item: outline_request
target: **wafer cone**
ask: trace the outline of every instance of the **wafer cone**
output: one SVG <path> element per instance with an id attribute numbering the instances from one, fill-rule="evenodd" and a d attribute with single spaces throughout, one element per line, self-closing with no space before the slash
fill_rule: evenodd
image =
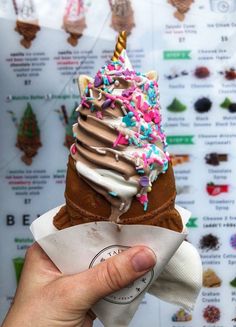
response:
<path id="1" fill-rule="evenodd" d="M 107 200 L 99 194 L 94 191 L 76 172 L 74 161 L 70 155 L 69 157 L 67 172 L 65 195 L 66 205 L 62 207 L 58 213 L 54 218 L 54 225 L 59 229 L 63 229 L 72 226 L 85 223 L 97 221 L 105 221 L 109 218 L 111 207 Z M 127 212 L 120 217 L 120 224 L 138 224 L 158 226 L 176 231 L 181 232 L 183 228 L 182 220 L 179 214 L 174 207 L 176 194 L 174 176 L 172 167 L 170 165 L 167 172 L 161 175 L 155 183 L 149 197 L 149 206 L 147 212 L 144 213 L 142 205 L 138 201 L 134 199 L 130 208 Z"/>

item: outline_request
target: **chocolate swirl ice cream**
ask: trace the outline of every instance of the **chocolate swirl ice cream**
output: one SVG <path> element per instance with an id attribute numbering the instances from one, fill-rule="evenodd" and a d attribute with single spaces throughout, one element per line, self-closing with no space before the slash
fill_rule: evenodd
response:
<path id="1" fill-rule="evenodd" d="M 182 221 L 174 207 L 175 193 L 174 179 L 167 149 L 166 138 L 161 125 L 159 93 L 156 72 L 151 72 L 144 74 L 134 71 L 130 63 L 125 48 L 118 56 L 99 69 L 94 79 L 87 76 L 79 76 L 79 86 L 81 94 L 81 103 L 78 108 L 79 114 L 78 122 L 72 127 L 76 141 L 71 147 L 66 186 L 66 207 L 55 217 L 54 222 L 57 227 L 68 226 L 68 214 L 72 225 L 83 222 L 101 220 L 107 220 L 117 223 L 142 223 L 155 224 L 152 220 L 157 220 L 159 214 L 160 221 L 173 219 L 174 230 L 182 230 Z M 86 202 L 87 194 L 90 200 Z M 160 190 L 158 184 L 163 187 Z"/>

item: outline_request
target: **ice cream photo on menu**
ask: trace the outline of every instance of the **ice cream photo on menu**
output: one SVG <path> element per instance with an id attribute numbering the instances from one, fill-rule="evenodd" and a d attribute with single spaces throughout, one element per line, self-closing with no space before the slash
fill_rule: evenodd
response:
<path id="1" fill-rule="evenodd" d="M 78 40 L 82 37 L 84 29 L 87 27 L 85 16 L 85 8 L 84 1 L 82 0 L 67 0 L 67 3 L 63 19 L 63 27 L 65 31 L 70 35 L 67 39 L 67 40 L 70 45 L 74 47 L 78 44 Z"/>
<path id="2" fill-rule="evenodd" d="M 130 0 L 109 0 L 109 3 L 111 11 L 112 16 L 111 21 L 111 26 L 115 31 L 120 32 L 124 30 L 126 31 L 127 35 L 130 35 L 132 30 L 135 25 L 134 18 L 134 14 Z"/>
<path id="3" fill-rule="evenodd" d="M 36 37 L 37 32 L 40 30 L 35 4 L 34 5 L 34 0 L 12 0 L 15 12 L 17 18 L 15 30 L 16 31 L 23 37 L 20 42 L 20 43 L 23 47 L 27 49 L 31 47 L 32 43 L 32 42 Z"/>
<path id="4" fill-rule="evenodd" d="M 33 157 L 37 155 L 38 148 L 42 146 L 40 139 L 40 131 L 38 125 L 37 119 L 35 114 L 30 103 L 27 103 L 26 108 L 22 116 L 19 124 L 16 116 L 14 112 L 10 110 L 8 111 L 11 117 L 11 119 L 15 126 L 17 130 L 17 138 L 16 147 L 20 149 L 24 153 L 21 159 L 26 165 L 31 165 L 33 161 Z"/>
<path id="5" fill-rule="evenodd" d="M 168 3 L 172 5 L 176 10 L 173 15 L 174 15 L 175 18 L 180 21 L 184 21 L 186 16 L 186 13 L 190 10 L 192 3 L 193 5 L 194 0 L 168 0 Z"/>

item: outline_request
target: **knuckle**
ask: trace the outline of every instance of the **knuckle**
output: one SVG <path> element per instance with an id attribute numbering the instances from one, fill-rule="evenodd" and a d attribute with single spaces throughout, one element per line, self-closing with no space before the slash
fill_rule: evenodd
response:
<path id="1" fill-rule="evenodd" d="M 103 272 L 103 277 L 104 281 L 112 292 L 116 291 L 124 287 L 125 281 L 124 283 L 124 278 L 120 270 L 117 266 L 112 260 L 110 262 L 109 259 L 106 263 L 105 268 Z"/>

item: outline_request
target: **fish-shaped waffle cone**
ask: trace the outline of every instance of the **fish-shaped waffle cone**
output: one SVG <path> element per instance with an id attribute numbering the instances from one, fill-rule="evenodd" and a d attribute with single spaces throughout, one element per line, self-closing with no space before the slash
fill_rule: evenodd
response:
<path id="1" fill-rule="evenodd" d="M 66 205 L 62 207 L 54 218 L 54 224 L 58 229 L 62 229 L 76 225 L 96 221 L 105 221 L 109 218 L 111 210 L 111 206 L 108 201 L 89 186 L 77 173 L 74 162 L 74 161 L 70 155 L 69 158 L 67 172 L 65 195 L 66 201 Z M 145 213 L 142 206 L 138 201 L 134 199 L 129 210 L 120 217 L 120 224 L 138 224 L 158 226 L 180 232 L 183 230 L 183 226 L 181 217 L 174 207 L 176 193 L 174 176 L 172 167 L 170 165 L 166 173 L 161 175 L 153 185 L 152 191 L 149 196 L 149 204 L 148 209 Z"/>

